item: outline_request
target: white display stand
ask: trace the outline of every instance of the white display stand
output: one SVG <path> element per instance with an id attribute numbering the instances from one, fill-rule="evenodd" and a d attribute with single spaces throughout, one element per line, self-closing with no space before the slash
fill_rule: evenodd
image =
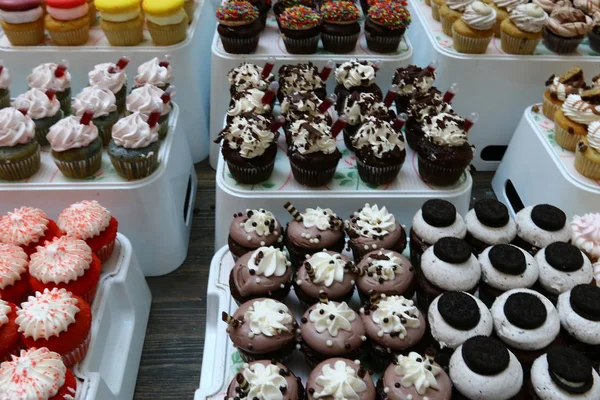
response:
<path id="1" fill-rule="evenodd" d="M 103 265 L 103 270 L 98 290 L 92 306 L 92 326 L 90 346 L 87 354 L 82 361 L 75 366 L 74 372 L 79 381 L 79 388 L 75 400 L 129 400 L 133 398 L 151 304 L 151 294 L 129 241 L 125 236 L 118 234 L 113 255 Z"/>
<path id="2" fill-rule="evenodd" d="M 575 154 L 560 147 L 554 139 L 554 123 L 542 114 L 540 104 L 526 109 L 506 152 L 505 156 L 492 181 L 493 188 L 500 201 L 506 204 L 514 215 L 523 206 L 545 203 L 552 204 L 560 208 L 569 216 L 593 212 L 598 212 L 600 196 L 600 181 L 588 179 L 579 173 L 574 167 Z"/>
<path id="3" fill-rule="evenodd" d="M 0 31 L 0 58 L 9 69 L 12 77 L 11 92 L 14 97 L 28 90 L 27 77 L 33 68 L 42 63 L 51 62 L 59 62 L 64 59 L 69 60 L 72 79 L 73 97 L 88 84 L 88 73 L 98 63 L 115 62 L 122 56 L 126 56 L 131 60 L 127 70 L 129 88 L 131 89 L 138 65 L 154 57 L 162 59 L 168 54 L 173 65 L 177 95 L 175 99 L 181 104 L 182 112 L 186 117 L 182 123 L 184 127 L 183 131 L 188 137 L 189 148 L 194 162 L 202 161 L 208 154 L 208 120 L 209 106 L 208 102 L 210 79 L 205 78 L 210 75 L 210 64 L 206 58 L 210 45 L 210 41 L 203 32 L 208 19 L 204 4 L 204 0 L 198 0 L 198 5 L 193 22 L 188 29 L 188 38 L 182 43 L 171 46 L 158 46 L 154 45 L 147 30 L 144 31 L 144 41 L 138 45 L 130 47 L 111 47 L 98 23 L 90 29 L 90 40 L 86 45 L 69 47 L 54 45 L 48 33 L 45 45 L 18 47 L 11 45 L 4 33 Z"/>
<path id="4" fill-rule="evenodd" d="M 211 95 L 210 128 L 211 145 L 210 150 L 210 163 L 213 168 L 217 169 L 219 146 L 213 143 L 222 127 L 222 122 L 230 100 L 229 85 L 227 76 L 230 70 L 236 67 L 243 62 L 250 62 L 261 66 L 265 64 L 268 58 L 273 57 L 277 60 L 272 73 L 276 74 L 281 65 L 288 64 L 304 63 L 310 61 L 314 63 L 318 68 L 322 68 L 330 59 L 338 63 L 357 58 L 361 60 L 382 60 L 382 65 L 377 74 L 377 82 L 384 92 L 390 86 L 395 69 L 409 65 L 414 50 L 405 35 L 396 53 L 382 54 L 371 52 L 367 47 L 364 32 L 360 36 L 358 43 L 354 52 L 346 54 L 335 54 L 324 51 L 320 42 L 317 54 L 303 55 L 295 55 L 287 53 L 277 26 L 274 14 L 270 13 L 267 19 L 267 26 L 261 34 L 257 51 L 253 54 L 241 55 L 227 53 L 223 48 L 219 35 L 215 31 L 212 47 L 212 78 Z M 336 83 L 333 71 L 328 80 L 328 92 L 332 93 Z"/>
<path id="5" fill-rule="evenodd" d="M 436 86 L 446 88 L 454 82 L 459 83 L 459 92 L 453 102 L 457 109 L 467 113 L 475 111 L 480 114 L 480 119 L 470 133 L 470 142 L 475 145 L 476 153 L 473 163 L 478 170 L 495 170 L 499 164 L 498 154 L 502 154 L 492 146 L 507 146 L 519 121 L 513 115 L 520 115 L 524 108 L 534 103 L 541 101 L 546 79 L 553 74 L 559 75 L 576 65 L 581 67 L 589 79 L 598 73 L 598 63 L 600 59 L 587 45 L 587 38 L 579 48 L 577 54 L 560 56 L 549 51 L 540 42 L 533 56 L 518 56 L 506 54 L 500 50 L 500 39 L 493 39 L 486 54 L 472 55 L 458 53 L 453 47 L 453 39 L 443 33 L 439 22 L 433 20 L 430 7 L 424 4 L 422 0 L 409 0 L 410 11 L 413 16 L 413 22 L 407 32 L 414 48 L 413 62 L 418 65 L 426 65 L 432 60 L 438 60 Z"/>
<path id="6" fill-rule="evenodd" d="M 186 258 L 191 226 L 191 218 L 196 192 L 197 180 L 183 128 L 178 125 L 180 110 L 174 102 L 169 123 L 169 133 L 161 144 L 158 169 L 149 177 L 134 181 L 126 181 L 116 173 L 106 152 L 103 153 L 102 169 L 86 180 L 72 180 L 64 177 L 56 167 L 48 148 L 44 148 L 42 154 L 42 165 L 39 171 L 27 181 L 15 182 L 0 181 L 0 213 L 5 213 L 15 208 L 26 205 L 41 208 L 53 219 L 57 218 L 60 212 L 70 204 L 86 199 L 98 201 L 119 220 L 119 231 L 128 236 L 138 251 L 138 258 L 146 276 L 164 275 L 178 268 Z"/>
<path id="7" fill-rule="evenodd" d="M 215 248 L 219 248 L 227 243 L 230 222 L 234 213 L 254 208 L 264 208 L 270 211 L 283 222 L 292 219 L 283 206 L 288 200 L 300 210 L 310 207 L 329 207 L 341 217 L 346 218 L 367 203 L 375 203 L 388 209 L 402 224 L 410 224 L 413 216 L 426 200 L 433 198 L 443 198 L 454 204 L 459 214 L 464 215 L 468 211 L 472 186 L 472 177 L 466 172 L 459 182 L 453 186 L 443 188 L 433 187 L 423 182 L 418 173 L 416 153 L 407 148 L 406 160 L 396 180 L 389 185 L 379 186 L 367 185 L 359 178 L 354 154 L 346 149 L 341 133 L 337 139 L 337 147 L 343 153 L 332 183 L 319 188 L 306 188 L 297 183 L 292 175 L 290 165 L 285 150 L 285 137 L 281 136 L 273 174 L 269 180 L 256 185 L 246 185 L 238 184 L 229 173 L 226 163 L 220 154 L 216 178 L 216 215 Z"/>

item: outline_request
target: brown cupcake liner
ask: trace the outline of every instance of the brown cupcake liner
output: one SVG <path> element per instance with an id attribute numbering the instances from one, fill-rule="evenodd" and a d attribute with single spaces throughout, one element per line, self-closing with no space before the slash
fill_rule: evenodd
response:
<path id="1" fill-rule="evenodd" d="M 373 35 L 369 32 L 365 32 L 365 34 L 367 43 L 367 47 L 372 51 L 380 53 L 391 53 L 397 50 L 401 40 L 403 36 L 385 36 Z"/>
<path id="2" fill-rule="evenodd" d="M 532 55 L 541 39 L 542 38 L 534 39 L 529 39 L 513 37 L 509 35 L 502 31 L 501 34 L 501 47 L 504 52 L 509 54 L 520 55 Z"/>
<path id="3" fill-rule="evenodd" d="M 84 358 L 87 353 L 89 346 L 91 338 L 91 331 L 85 340 L 77 347 L 66 354 L 61 354 L 61 357 L 64 363 L 67 368 L 71 367 L 76 364 Z"/>
<path id="4" fill-rule="evenodd" d="M 4 163 L 0 162 L 0 180 L 17 181 L 23 180 L 32 176 L 40 169 L 41 163 L 40 147 L 38 143 L 37 147 L 37 151 L 30 156 L 20 161 L 13 161 L 9 163 Z"/>
<path id="5" fill-rule="evenodd" d="M 85 44 L 89 39 L 89 25 L 85 25 L 85 26 L 79 29 L 67 31 L 54 31 L 48 30 L 55 44 L 59 46 L 79 46 Z"/>
<path id="6" fill-rule="evenodd" d="M 344 144 L 346 145 L 347 149 L 354 152 L 355 150 L 354 145 L 353 147 L 352 140 L 353 136 L 351 136 L 344 128 L 343 134 Z"/>
<path id="7" fill-rule="evenodd" d="M 142 159 L 130 160 L 118 159 L 111 156 L 110 159 L 113 166 L 119 175 L 125 179 L 131 180 L 142 179 L 152 174 L 158 167 L 158 153 L 154 152 L 154 154 L 150 155 L 146 158 Z"/>
<path id="8" fill-rule="evenodd" d="M 291 54 L 312 54 L 316 53 L 318 46 L 319 39 L 319 35 L 314 36 L 306 38 L 299 39 L 283 36 L 283 41 L 287 52 Z"/>
<path id="9" fill-rule="evenodd" d="M 102 160 L 102 151 L 100 150 L 91 157 L 85 160 L 66 161 L 62 161 L 55 158 L 54 161 L 58 168 L 67 178 L 76 179 L 83 179 L 92 176 L 100 169 Z"/>
<path id="10" fill-rule="evenodd" d="M 63 92 L 57 93 L 56 97 L 59 101 L 60 103 L 60 107 L 64 114 L 64 117 L 70 116 L 72 112 L 72 108 L 71 89 L 69 88 Z"/>
<path id="11" fill-rule="evenodd" d="M 449 186 L 455 184 L 465 172 L 466 168 L 447 168 L 436 165 L 426 160 L 419 156 L 418 159 L 418 166 L 420 177 L 426 182 L 438 186 Z"/>
<path id="12" fill-rule="evenodd" d="M 36 25 L 32 25 L 32 29 L 28 30 L 17 30 L 13 31 L 9 29 L 4 29 L 4 33 L 5 33 L 10 43 L 14 46 L 35 46 L 40 44 L 44 42 L 45 36 L 45 28 L 44 23 L 42 18 L 42 21 Z"/>
<path id="13" fill-rule="evenodd" d="M 468 54 L 482 54 L 486 52 L 489 45 L 493 36 L 481 38 L 473 38 L 466 36 L 458 34 L 455 30 L 452 30 L 452 35 L 454 43 L 454 47 L 458 52 Z"/>
<path id="14" fill-rule="evenodd" d="M 115 242 L 115 240 L 112 240 L 112 241 L 105 245 L 99 250 L 94 253 L 97 255 L 101 262 L 104 262 L 108 260 L 112 254 L 114 250 Z"/>
<path id="15" fill-rule="evenodd" d="M 556 142 L 563 148 L 574 153 L 575 152 L 578 142 L 584 137 L 580 135 L 571 134 L 565 129 L 561 127 L 557 124 L 555 124 L 555 128 L 554 133 Z"/>
<path id="16" fill-rule="evenodd" d="M 544 45 L 550 50 L 558 54 L 568 54 L 576 52 L 578 46 L 583 41 L 583 37 L 565 38 L 560 37 L 552 33 L 551 34 L 545 26 L 543 30 Z"/>
<path id="17" fill-rule="evenodd" d="M 258 360 L 275 360 L 279 362 L 283 362 L 290 357 L 293 352 L 295 348 L 295 341 L 291 339 L 290 343 L 282 345 L 280 348 L 272 352 L 264 353 L 251 353 L 239 348 L 236 348 L 240 356 L 245 362 L 249 363 Z"/>
<path id="18" fill-rule="evenodd" d="M 230 172 L 234 178 L 238 183 L 247 184 L 257 184 L 261 182 L 265 181 L 269 179 L 274 169 L 275 159 L 273 159 L 270 163 L 266 165 L 261 167 L 247 166 L 238 166 L 232 163 L 228 162 L 227 163 Z"/>
<path id="19" fill-rule="evenodd" d="M 186 14 L 184 21 L 177 24 L 174 24 L 162 26 L 147 21 L 147 26 L 153 41 L 156 45 L 163 46 L 173 45 L 184 41 L 187 37 L 187 32 L 189 19 Z"/>
<path id="20" fill-rule="evenodd" d="M 577 171 L 583 175 L 588 178 L 597 180 L 600 179 L 600 164 L 592 161 L 586 158 L 584 154 L 580 150 L 578 146 L 577 146 L 575 154 L 575 160 L 574 165 Z"/>
<path id="21" fill-rule="evenodd" d="M 439 7 L 435 2 L 431 1 L 431 13 L 432 17 L 434 20 L 439 22 L 440 20 Z"/>
<path id="22" fill-rule="evenodd" d="M 322 186 L 328 183 L 333 179 L 336 169 L 336 167 L 324 170 L 311 170 L 302 168 L 298 166 L 290 159 L 290 163 L 292 172 L 294 177 L 297 182 L 304 186 L 311 187 L 317 187 Z"/>
<path id="23" fill-rule="evenodd" d="M 549 100 L 544 97 L 542 107 L 542 111 L 545 116 L 549 119 L 553 121 L 554 121 L 554 116 L 557 110 L 558 111 L 561 107 L 561 106 L 555 104 Z"/>
<path id="24" fill-rule="evenodd" d="M 223 46 L 226 52 L 233 54 L 247 54 L 254 53 L 258 47 L 259 39 L 259 34 L 251 37 L 243 38 L 231 38 L 223 36 L 220 36 Z"/>
<path id="25" fill-rule="evenodd" d="M 93 124 L 97 127 L 98 131 L 98 135 L 102 138 L 103 144 L 104 147 L 108 146 L 109 143 L 112 138 L 112 129 L 115 124 L 119 119 L 118 114 L 115 113 L 115 117 L 113 118 L 105 117 L 107 119 L 101 120 L 92 120 Z"/>
<path id="26" fill-rule="evenodd" d="M 358 158 L 356 158 L 359 177 L 366 183 L 376 185 L 384 185 L 394 181 L 397 177 L 403 164 L 394 165 L 382 167 L 368 165 Z"/>
<path id="27" fill-rule="evenodd" d="M 359 38 L 361 32 L 355 33 L 357 34 L 343 36 L 331 35 L 325 33 L 321 33 L 321 38 L 323 45 L 324 49 L 329 52 L 339 54 L 348 53 L 352 52 L 355 48 Z"/>

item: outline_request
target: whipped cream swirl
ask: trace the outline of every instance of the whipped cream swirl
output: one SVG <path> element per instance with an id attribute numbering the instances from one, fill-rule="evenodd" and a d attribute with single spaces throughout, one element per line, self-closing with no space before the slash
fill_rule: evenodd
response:
<path id="1" fill-rule="evenodd" d="M 271 246 L 269 247 L 261 247 L 254 251 L 248 263 L 248 269 L 255 271 L 257 275 L 268 277 L 275 276 L 277 277 L 282 276 L 286 273 L 288 265 L 288 260 L 285 253 L 279 249 Z"/>
<path id="2" fill-rule="evenodd" d="M 367 61 L 352 60 L 343 63 L 336 69 L 335 76 L 337 83 L 348 89 L 361 86 L 370 86 L 375 83 L 376 73 L 375 69 L 372 64 Z"/>
<path id="3" fill-rule="evenodd" d="M 305 228 L 309 228 L 316 227 L 320 230 L 323 231 L 333 228 L 332 220 L 333 221 L 339 218 L 337 216 L 330 208 L 322 209 L 318 207 L 314 209 L 312 208 L 307 208 L 304 213 L 301 214 L 302 218 L 302 222 Z"/>
<path id="4" fill-rule="evenodd" d="M 574 216 L 571 222 L 572 239 L 572 243 L 577 247 L 589 255 L 594 259 L 600 259 L 600 213 L 589 213 L 582 216 Z"/>
<path id="5" fill-rule="evenodd" d="M 287 388 L 287 381 L 280 373 L 279 367 L 273 364 L 264 365 L 260 363 L 255 363 L 242 370 L 242 374 L 249 384 L 247 395 L 247 399 L 270 400 L 284 400 L 283 394 L 280 388 Z"/>
<path id="6" fill-rule="evenodd" d="M 147 122 L 148 116 L 135 111 L 134 113 L 119 120 L 112 128 L 112 138 L 117 146 L 130 149 L 137 149 L 144 148 L 159 140 L 158 132 L 160 125 L 156 124 L 154 127 L 150 127 Z"/>
<path id="7" fill-rule="evenodd" d="M 357 125 L 364 121 L 367 116 L 386 116 L 390 112 L 383 102 L 379 101 L 373 93 L 355 92 L 351 95 L 345 98 L 343 114 L 348 118 L 348 124 L 353 125 Z"/>
<path id="8" fill-rule="evenodd" d="M 396 374 L 402 376 L 400 382 L 403 387 L 414 387 L 417 392 L 421 395 L 425 394 L 429 388 L 435 390 L 439 390 L 439 386 L 435 377 L 440 374 L 441 368 L 433 363 L 429 357 L 423 357 L 419 354 L 415 352 L 410 352 L 408 356 L 399 355 L 397 361 L 397 365 L 394 370 Z"/>
<path id="9" fill-rule="evenodd" d="M 71 76 L 69 72 L 65 71 L 64 75 L 60 77 L 56 77 L 55 73 L 58 67 L 58 65 L 54 63 L 44 63 L 34 68 L 32 72 L 28 77 L 28 84 L 30 88 L 36 88 L 43 91 L 52 90 L 59 92 L 65 91 L 71 87 Z"/>
<path id="10" fill-rule="evenodd" d="M 80 117 L 71 116 L 57 122 L 56 124 L 51 127 L 46 137 L 53 151 L 60 152 L 72 149 L 85 147 L 98 138 L 98 129 L 94 124 L 90 123 L 86 125 L 80 123 Z"/>
<path id="11" fill-rule="evenodd" d="M 256 232 L 257 236 L 266 236 L 271 234 L 278 227 L 278 223 L 276 219 L 273 214 L 269 211 L 262 209 L 253 209 L 250 216 L 244 223 L 243 229 L 248 233 Z"/>
<path id="12" fill-rule="evenodd" d="M 467 6 L 462 17 L 461 16 L 463 22 L 470 27 L 476 30 L 485 31 L 492 29 L 496 21 L 496 11 L 491 7 L 486 4 L 479 1 L 475 1 Z"/>
<path id="13" fill-rule="evenodd" d="M 47 229 L 49 221 L 46 213 L 39 209 L 31 207 L 21 207 L 0 217 L 0 242 L 21 246 L 26 246 L 44 236 Z"/>
<path id="14" fill-rule="evenodd" d="M 562 111 L 566 117 L 573 121 L 584 125 L 588 125 L 596 121 L 600 121 L 600 106 L 589 103 L 582 99 L 580 95 L 576 95 L 572 94 L 567 97 L 562 106 Z"/>
<path id="15" fill-rule="evenodd" d="M 244 113 L 265 114 L 270 113 L 272 109 L 270 104 L 265 105 L 262 103 L 262 99 L 265 93 L 258 89 L 251 89 L 237 93 L 233 98 L 232 103 L 226 113 L 230 116 L 237 116 Z"/>
<path id="16" fill-rule="evenodd" d="M 134 79 L 135 86 L 138 87 L 148 84 L 163 87 L 173 82 L 172 69 L 171 65 L 161 66 L 161 61 L 156 57 L 140 65 L 137 70 L 137 74 Z"/>
<path id="17" fill-rule="evenodd" d="M 497 7 L 503 9 L 510 12 L 513 9 L 522 4 L 526 4 L 529 0 L 493 0 Z"/>
<path id="18" fill-rule="evenodd" d="M 359 212 L 355 214 L 357 218 L 356 225 L 358 226 L 357 233 L 362 236 L 371 237 L 378 237 L 387 235 L 387 234 L 396 230 L 396 220 L 393 214 L 389 213 L 384 205 L 381 209 L 375 204 L 372 206 L 367 203 Z"/>
<path id="19" fill-rule="evenodd" d="M 9 107 L 0 110 L 0 147 L 13 147 L 19 144 L 26 144 L 31 142 L 35 135 L 35 124 L 29 116 L 23 114 L 15 108 Z"/>
<path id="20" fill-rule="evenodd" d="M 387 153 L 391 152 L 397 148 L 402 151 L 406 148 L 405 143 L 402 139 L 402 134 L 395 131 L 389 122 L 370 116 L 365 118 L 363 123 L 352 140 L 354 147 L 359 150 L 368 147 L 373 154 L 378 158 L 382 158 Z"/>
<path id="21" fill-rule="evenodd" d="M 435 144 L 441 146 L 447 146 L 456 147 L 464 145 L 467 141 L 467 135 L 464 129 L 464 119 L 456 115 L 445 113 L 441 113 L 431 118 L 431 120 L 422 127 L 426 137 L 428 138 Z"/>
<path id="22" fill-rule="evenodd" d="M 102 63 L 95 66 L 93 70 L 88 73 L 89 86 L 95 86 L 112 91 L 115 94 L 119 92 L 127 82 L 127 76 L 124 70 L 119 69 L 114 63 Z"/>
<path id="23" fill-rule="evenodd" d="M 68 235 L 79 239 L 86 240 L 97 236 L 105 230 L 109 225 L 112 218 L 110 212 L 96 201 L 85 200 L 71 205 L 62 211 L 57 220 L 57 224 L 60 229 Z"/>
<path id="24" fill-rule="evenodd" d="M 251 307 L 245 312 L 244 317 L 245 322 L 249 323 L 250 330 L 253 334 L 257 335 L 261 334 L 270 337 L 277 335 L 280 332 L 285 332 L 289 330 L 286 325 L 290 325 L 293 320 L 289 310 L 285 304 L 271 299 L 262 299 L 264 300 L 254 301 Z"/>
<path id="25" fill-rule="evenodd" d="M 0 243 L 0 291 L 12 285 L 17 281 L 21 279 L 22 275 L 27 271 L 28 261 L 28 256 L 21 247 L 15 245 Z"/>
<path id="26" fill-rule="evenodd" d="M 314 254 L 307 259 L 306 263 L 310 264 L 315 273 L 315 277 L 312 280 L 313 283 L 321 283 L 328 287 L 329 287 L 335 282 L 343 282 L 344 278 L 346 261 L 342 257 L 340 254 L 331 254 L 323 251 Z"/>
<path id="27" fill-rule="evenodd" d="M 4 301 L 5 300 L 0 299 L 0 328 L 5 324 L 9 322 L 9 317 L 7 316 L 11 313 L 12 309 L 8 302 Z"/>
<path id="28" fill-rule="evenodd" d="M 333 153 L 337 150 L 335 138 L 330 133 L 330 128 L 325 121 L 314 123 L 301 119 L 294 122 L 290 128 L 290 132 L 293 138 L 293 143 L 290 150 L 296 150 L 301 154 L 308 154 L 320 152 L 325 154 L 329 154 Z"/>
<path id="29" fill-rule="evenodd" d="M 372 259 L 369 264 L 367 268 L 367 272 L 372 274 L 375 279 L 381 278 L 385 281 L 391 281 L 395 279 L 396 274 L 402 275 L 403 268 L 401 259 L 393 255 L 393 253 L 386 253 L 385 258 L 387 259 L 381 258 Z"/>
<path id="30" fill-rule="evenodd" d="M 333 337 L 337 337 L 340 330 L 351 332 L 352 328 L 351 322 L 357 319 L 356 312 L 349 307 L 346 302 L 336 303 L 338 302 L 329 301 L 326 303 L 317 303 L 314 308 L 309 314 L 309 320 L 314 323 L 315 329 L 318 333 L 322 333 L 326 331 Z"/>
<path id="31" fill-rule="evenodd" d="M 73 109 L 76 116 L 82 116 L 86 110 L 90 110 L 94 112 L 93 118 L 97 118 L 109 115 L 109 114 L 117 111 L 116 102 L 116 98 L 113 92 L 109 89 L 105 89 L 95 86 L 88 86 L 80 93 L 75 98 L 73 104 Z"/>
<path id="32" fill-rule="evenodd" d="M 237 92 L 250 89 L 258 89 L 262 91 L 266 91 L 269 85 L 274 79 L 273 73 L 271 74 L 265 79 L 262 78 L 263 68 L 251 63 L 245 62 L 239 66 L 231 70 L 228 74 L 228 79 L 229 83 L 235 90 Z"/>
<path id="33" fill-rule="evenodd" d="M 588 126 L 588 130 L 587 139 L 589 146 L 591 147 L 598 152 L 600 152 L 600 121 L 597 121 L 593 122 Z"/>
<path id="34" fill-rule="evenodd" d="M 52 283 L 56 284 L 67 283 L 74 281 L 83 276 L 90 267 L 92 260 L 92 251 L 85 241 L 65 236 L 59 238 L 55 238 L 52 242 L 46 242 L 46 246 L 37 246 L 37 252 L 32 254 L 29 266 L 29 271 L 32 276 L 46 284 Z"/>
<path id="35" fill-rule="evenodd" d="M 319 392 L 315 392 L 313 396 L 316 398 L 330 398 L 334 400 L 360 400 L 360 393 L 364 392 L 368 389 L 366 383 L 358 377 L 356 370 L 347 365 L 345 361 L 337 360 L 332 368 L 328 363 L 322 367 L 320 375 L 316 379 L 316 383 L 324 388 Z"/>
<path id="36" fill-rule="evenodd" d="M 260 115 L 254 115 L 251 119 L 244 116 L 238 115 L 224 128 L 219 137 L 224 139 L 227 146 L 233 150 L 238 150 L 241 157 L 248 159 L 256 158 L 263 155 L 268 148 L 271 147 L 275 139 L 275 135 L 270 129 L 269 124 L 266 118 Z"/>
<path id="37" fill-rule="evenodd" d="M 27 115 L 33 119 L 40 119 L 56 115 L 60 109 L 60 103 L 56 97 L 54 96 L 51 101 L 46 93 L 38 89 L 33 88 L 17 97 L 13 103 L 13 107 L 19 110 L 27 110 Z"/>
<path id="38" fill-rule="evenodd" d="M 407 299 L 402 296 L 388 296 L 384 299 L 380 300 L 377 304 L 377 309 L 373 312 L 371 317 L 374 322 L 380 326 L 380 331 L 388 334 L 393 332 L 399 334 L 399 338 L 402 339 L 407 335 L 407 328 L 419 328 L 421 323 L 418 317 L 420 313 L 412 300 Z"/>
<path id="39" fill-rule="evenodd" d="M 531 3 L 529 4 L 522 4 L 513 9 L 509 17 L 516 27 L 526 32 L 535 33 L 539 32 L 542 30 L 546 23 L 548 16 L 540 6 Z"/>
<path id="40" fill-rule="evenodd" d="M 467 7 L 468 6 L 473 3 L 473 0 L 447 0 L 446 5 L 451 9 L 460 12 L 464 12 Z"/>
<path id="41" fill-rule="evenodd" d="M 164 92 L 163 90 L 155 86 L 147 84 L 133 90 L 126 100 L 126 107 L 129 112 L 133 112 L 137 111 L 143 114 L 149 115 L 153 112 L 161 110 L 161 115 L 167 115 L 171 110 L 171 102 L 164 103 L 162 99 Z"/>
<path id="42" fill-rule="evenodd" d="M 562 7 L 556 7 L 551 13 L 546 25 L 547 29 L 559 36 L 568 38 L 584 36 L 593 28 L 593 22 L 592 18 L 584 14 L 581 10 L 568 6 L 564 6 Z"/>

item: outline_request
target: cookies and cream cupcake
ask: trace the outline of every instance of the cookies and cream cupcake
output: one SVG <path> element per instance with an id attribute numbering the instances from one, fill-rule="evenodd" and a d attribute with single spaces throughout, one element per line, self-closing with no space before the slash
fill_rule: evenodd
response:
<path id="1" fill-rule="evenodd" d="M 600 213 L 588 213 L 581 216 L 574 216 L 570 224 L 572 234 L 571 243 L 585 253 L 591 261 L 596 261 L 600 259 Z"/>
<path id="2" fill-rule="evenodd" d="M 284 365 L 278 362 L 269 360 L 260 360 L 247 363 L 245 363 L 227 388 L 227 399 L 241 398 L 256 399 L 268 399 L 291 400 L 304 399 L 304 389 L 300 378 L 295 375 L 291 370 Z"/>
<path id="3" fill-rule="evenodd" d="M 235 260 L 243 255 L 260 247 L 265 247 L 273 246 L 277 248 L 283 248 L 283 230 L 281 225 L 272 213 L 264 209 L 248 209 L 244 212 L 235 213 L 229 230 L 228 241 L 229 249 Z"/>
<path id="4" fill-rule="evenodd" d="M 315 367 L 309 376 L 306 384 L 307 400 L 327 399 L 328 400 L 343 400 L 349 398 L 357 400 L 371 400 L 375 399 L 376 391 L 373 381 L 368 371 L 360 365 L 360 361 L 341 358 L 332 358 L 324 361 Z"/>
<path id="5" fill-rule="evenodd" d="M 416 284 L 415 271 L 409 260 L 402 255 L 394 251 L 380 249 L 367 253 L 357 265 L 359 273 L 356 285 L 360 296 L 364 303 L 369 300 L 372 293 L 389 296 L 396 295 L 408 298 L 412 298 Z"/>
<path id="6" fill-rule="evenodd" d="M 534 255 L 542 248 L 550 244 L 558 241 L 567 242 L 571 241 L 571 230 L 564 212 L 555 206 L 545 204 L 526 207 L 518 212 L 515 217 L 515 221 L 517 225 L 517 236 L 512 243 Z"/>
<path id="7" fill-rule="evenodd" d="M 579 67 L 575 66 L 572 67 L 564 74 L 557 76 L 552 74 L 545 83 L 546 89 L 543 96 L 543 101 L 542 110 L 544 115 L 548 118 L 553 121 L 556 111 L 562 108 L 563 103 L 570 94 L 580 94 L 586 87 L 583 70 Z M 539 5 L 540 0 L 537 0 Z"/>
<path id="8" fill-rule="evenodd" d="M 517 229 L 516 224 L 509 214 L 507 207 L 500 202 L 494 199 L 483 199 L 476 202 L 471 210 L 466 214 L 465 219 L 467 230 L 467 234 L 465 239 L 470 245 L 475 253 L 479 254 L 488 247 L 499 244 L 507 244 L 512 242 L 517 234 Z"/>

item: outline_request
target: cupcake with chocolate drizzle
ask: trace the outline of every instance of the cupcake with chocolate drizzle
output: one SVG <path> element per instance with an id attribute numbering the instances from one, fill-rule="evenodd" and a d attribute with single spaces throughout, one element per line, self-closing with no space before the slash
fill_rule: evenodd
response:
<path id="1" fill-rule="evenodd" d="M 327 399 L 328 400 L 344 400 L 348 399 L 361 400 L 374 400 L 376 395 L 375 387 L 372 379 L 368 371 L 361 366 L 359 360 L 352 360 L 341 358 L 332 358 L 322 362 L 314 368 L 309 377 L 307 383 L 307 400 Z"/>
<path id="2" fill-rule="evenodd" d="M 297 92 L 304 91 L 313 92 L 321 101 L 327 97 L 326 84 L 320 75 L 318 68 L 310 62 L 305 64 L 284 65 L 278 70 L 279 80 L 279 88 L 277 98 L 281 103 L 286 96 L 292 95 Z"/>
<path id="3" fill-rule="evenodd" d="M 360 61 L 355 59 L 342 63 L 335 71 L 335 78 L 337 83 L 334 92 L 337 96 L 336 110 L 341 114 L 342 113 L 346 98 L 354 92 L 371 93 L 379 99 L 383 99 L 383 94 L 380 87 L 375 83 L 377 69 L 375 65 L 368 61 Z"/>
<path id="4" fill-rule="evenodd" d="M 404 112 L 408 112 L 412 99 L 420 95 L 427 94 L 433 86 L 436 76 L 434 68 L 421 68 L 415 65 L 410 65 L 407 67 L 403 67 L 396 69 L 391 83 L 398 86 L 398 95 L 396 98 L 396 107 L 398 113 Z"/>
<path id="5" fill-rule="evenodd" d="M 252 89 L 257 89 L 266 92 L 269 86 L 274 80 L 274 75 L 270 72 L 267 77 L 263 77 L 263 72 L 264 68 L 247 62 L 243 62 L 237 67 L 229 71 L 228 76 L 228 81 L 230 85 L 230 94 L 232 96 L 241 91 Z"/>
<path id="6" fill-rule="evenodd" d="M 286 121 L 284 127 L 287 131 L 293 123 L 299 120 L 307 120 L 313 118 L 321 118 L 325 120 L 328 125 L 331 125 L 332 119 L 330 115 L 326 111 L 322 112 L 322 101 L 313 91 L 299 91 L 285 97 L 281 103 L 280 110 L 281 115 L 285 117 Z"/>
<path id="7" fill-rule="evenodd" d="M 548 118 L 553 121 L 556 111 L 562 108 L 563 103 L 569 95 L 573 94 L 580 95 L 586 87 L 583 70 L 579 67 L 576 66 L 572 67 L 564 74 L 557 76 L 552 74 L 545 83 L 546 89 L 543 96 L 543 101 L 542 110 L 544 115 Z"/>
<path id="8" fill-rule="evenodd" d="M 349 150 L 354 151 L 352 140 L 366 118 L 372 116 L 382 120 L 390 121 L 395 119 L 396 115 L 394 111 L 389 109 L 375 94 L 371 93 L 357 92 L 353 92 L 350 96 L 346 97 L 343 108 L 342 114 L 346 116 L 348 122 L 344 129 L 344 143 Z"/>
<path id="9" fill-rule="evenodd" d="M 272 116 L 272 104 L 263 104 L 263 97 L 266 93 L 258 89 L 249 89 L 237 93 L 232 96 L 225 120 L 230 124 L 236 116 L 240 116 L 246 114 L 258 114 L 270 120 Z"/>
<path id="10" fill-rule="evenodd" d="M 372 293 L 389 296 L 403 296 L 407 298 L 412 298 L 416 284 L 415 273 L 414 269 L 408 259 L 396 252 L 382 249 L 367 253 L 363 259 L 357 265 L 359 276 L 357 282 L 357 287 L 361 300 L 366 303 L 369 300 Z"/>
<path id="11" fill-rule="evenodd" d="M 510 216 L 507 207 L 500 202 L 494 199 L 489 198 L 477 201 L 472 209 L 466 214 L 465 219 L 467 227 L 467 234 L 465 239 L 469 244 L 476 255 L 480 254 L 486 248 L 493 245 L 511 243 L 517 235 L 517 230 L 515 222 Z"/>
<path id="12" fill-rule="evenodd" d="M 424 138 L 425 134 L 423 128 L 425 118 L 429 116 L 444 113 L 455 114 L 450 104 L 444 101 L 440 91 L 432 87 L 428 92 L 420 94 L 416 94 L 410 102 L 410 104 L 407 108 L 407 113 L 408 117 L 405 126 L 405 137 L 410 149 L 417 150 L 419 142 Z"/>
<path id="13" fill-rule="evenodd" d="M 566 214 L 560 209 L 554 206 L 545 204 L 525 207 L 517 213 L 515 219 L 517 226 L 517 236 L 513 243 L 533 255 L 537 253 L 539 249 L 543 248 L 557 241 L 568 242 L 571 240 L 571 229 L 567 221 Z"/>
<path id="14" fill-rule="evenodd" d="M 305 394 L 301 379 L 295 375 L 291 370 L 284 365 L 274 360 L 260 360 L 249 363 L 244 363 L 241 370 L 237 373 L 228 387 L 226 399 L 264 399 L 295 400 L 304 399 Z"/>
<path id="15" fill-rule="evenodd" d="M 233 215 L 233 220 L 230 226 L 228 241 L 229 249 L 235 260 L 247 253 L 260 247 L 271 246 L 278 248 L 283 248 L 283 230 L 281 225 L 272 213 L 264 209 L 247 209 L 244 213 L 240 212 Z"/>

